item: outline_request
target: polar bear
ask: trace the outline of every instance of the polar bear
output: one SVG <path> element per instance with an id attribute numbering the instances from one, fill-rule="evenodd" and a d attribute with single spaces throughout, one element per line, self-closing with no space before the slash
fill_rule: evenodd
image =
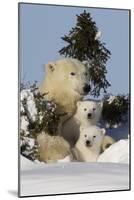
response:
<path id="1" fill-rule="evenodd" d="M 77 106 L 76 106 L 78 101 L 82 99 L 84 95 L 85 95 L 89 92 L 90 88 L 90 87 L 88 83 L 88 71 L 89 71 L 86 65 L 76 59 L 72 59 L 66 58 L 67 59 L 62 59 L 57 61 L 48 63 L 46 66 L 45 77 L 39 89 L 39 90 L 41 94 L 45 94 L 46 92 L 46 95 L 44 95 L 45 100 L 52 101 L 57 105 L 57 109 L 56 110 L 57 114 L 65 114 L 60 119 L 60 120 L 58 128 L 58 135 L 61 135 L 62 124 L 73 115 L 76 111 Z M 42 161 L 46 161 L 46 155 L 48 156 L 49 154 L 49 160 L 54 160 L 63 159 L 68 153 L 69 148 L 68 146 L 68 142 L 64 140 L 65 139 L 61 136 L 55 136 L 55 142 L 53 145 L 53 136 L 48 137 L 48 139 L 46 139 L 47 136 L 42 137 L 42 135 L 38 135 L 38 143 L 40 147 L 39 151 L 40 157 Z M 48 142 L 49 148 L 46 147 L 46 146 Z M 47 151 L 52 151 L 52 153 L 48 154 L 50 153 Z"/>
<path id="2" fill-rule="evenodd" d="M 70 159 L 71 162 L 71 152 L 69 143 L 62 137 L 60 136 L 51 136 L 45 133 L 41 133 L 43 134 L 39 134 L 38 138 L 37 136 L 37 141 L 39 145 L 39 160 L 43 162 L 50 163 L 56 162 L 61 159 L 64 159 L 67 155 Z"/>
<path id="3" fill-rule="evenodd" d="M 102 111 L 103 103 L 102 101 L 88 100 L 84 100 L 86 101 L 78 101 L 77 104 L 77 111 L 75 117 L 79 122 L 81 125 L 82 126 L 87 126 L 96 125 L 100 119 Z"/>
<path id="4" fill-rule="evenodd" d="M 94 125 L 98 125 L 97 124 L 100 118 L 102 110 L 103 104 L 103 102 L 99 101 L 100 102 L 89 100 L 85 100 L 81 101 L 78 101 L 77 104 L 77 108 L 76 112 L 67 122 L 63 124 L 62 132 L 62 136 L 69 142 L 71 146 L 74 146 L 79 136 L 80 130 L 80 126 L 87 127 Z"/>
<path id="5" fill-rule="evenodd" d="M 113 144 L 116 142 L 115 139 L 108 135 L 105 135 L 103 141 L 102 146 L 102 150 L 101 148 L 102 152 L 103 152 Z"/>
<path id="6" fill-rule="evenodd" d="M 92 100 L 88 101 L 78 101 L 77 104 L 77 111 L 75 117 L 76 120 L 81 126 L 86 127 L 93 125 L 97 125 L 101 117 L 103 106 L 103 101 L 99 101 Z M 108 135 L 105 135 L 103 140 L 101 148 L 102 152 L 104 151 L 110 146 L 115 143 L 115 139 Z"/>
<path id="7" fill-rule="evenodd" d="M 73 150 L 75 158 L 79 161 L 86 162 L 96 162 L 100 153 L 101 149 L 101 147 L 105 133 L 105 129 L 97 127 L 98 126 L 92 126 L 88 127 L 80 127 L 80 135 L 78 141 L 77 141 L 75 146 Z"/>
<path id="8" fill-rule="evenodd" d="M 89 71 L 86 65 L 76 59 L 69 58 L 65 58 L 57 61 L 48 63 L 46 67 L 45 77 L 40 87 L 40 92 L 42 93 L 46 93 L 48 94 L 43 96 L 46 100 L 53 101 L 57 104 L 57 113 L 59 114 L 63 114 L 65 113 L 64 117 L 62 117 L 62 122 L 66 121 L 69 118 L 76 112 L 76 105 L 78 101 L 82 99 L 83 96 L 87 94 L 90 90 L 90 86 L 88 83 L 88 71 Z"/>

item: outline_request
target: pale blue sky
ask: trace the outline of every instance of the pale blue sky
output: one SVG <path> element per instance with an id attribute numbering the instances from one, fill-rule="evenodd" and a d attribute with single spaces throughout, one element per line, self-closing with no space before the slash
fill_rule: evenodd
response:
<path id="1" fill-rule="evenodd" d="M 121 10 L 99 9 L 91 8 L 69 7 L 58 6 L 40 5 L 24 4 L 20 4 L 20 56 L 21 78 L 21 82 L 32 82 L 37 81 L 40 83 L 43 78 L 44 73 L 44 69 L 43 65 L 50 61 L 56 60 L 61 58 L 58 52 L 65 44 L 60 38 L 69 32 L 76 22 L 76 13 L 78 15 L 84 11 L 84 9 L 88 12 L 90 12 L 93 19 L 96 22 L 97 26 L 102 32 L 102 36 L 101 40 L 106 43 L 106 47 L 112 52 L 111 59 L 107 63 L 107 69 L 108 71 L 107 78 L 110 82 L 112 86 L 107 91 L 114 94 L 123 93 L 128 93 L 129 89 L 129 12 L 126 10 Z"/>

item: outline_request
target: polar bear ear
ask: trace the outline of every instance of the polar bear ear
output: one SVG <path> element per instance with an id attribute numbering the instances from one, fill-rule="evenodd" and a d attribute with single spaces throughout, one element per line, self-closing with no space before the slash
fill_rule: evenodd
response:
<path id="1" fill-rule="evenodd" d="M 103 127 L 101 130 L 101 131 L 104 136 L 106 132 L 106 131 Z"/>
<path id="2" fill-rule="evenodd" d="M 55 63 L 51 62 L 47 64 L 46 65 L 47 72 L 53 72 L 55 69 Z"/>

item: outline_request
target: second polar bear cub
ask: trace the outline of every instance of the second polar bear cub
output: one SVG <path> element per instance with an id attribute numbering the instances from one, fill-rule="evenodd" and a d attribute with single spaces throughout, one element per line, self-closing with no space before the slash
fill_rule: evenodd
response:
<path id="1" fill-rule="evenodd" d="M 74 148 L 74 154 L 75 158 L 79 161 L 86 162 L 96 162 L 100 153 L 105 133 L 105 129 L 97 127 L 98 126 L 91 126 L 89 127 L 80 127 L 80 135 L 78 140 Z"/>

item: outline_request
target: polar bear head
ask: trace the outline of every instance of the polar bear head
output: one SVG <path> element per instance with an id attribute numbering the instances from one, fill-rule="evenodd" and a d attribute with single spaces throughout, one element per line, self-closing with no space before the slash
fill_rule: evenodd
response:
<path id="1" fill-rule="evenodd" d="M 105 130 L 105 129 L 97 127 L 98 126 L 82 127 L 81 125 L 80 130 L 80 135 L 79 139 L 78 139 L 82 146 L 83 145 L 87 147 L 98 148 L 100 148 L 101 147 L 104 137 L 106 131 Z"/>
<path id="2" fill-rule="evenodd" d="M 66 58 L 67 59 L 62 59 L 57 61 L 48 63 L 46 66 L 46 83 L 44 84 L 48 84 L 47 83 L 53 87 L 54 89 L 56 88 L 58 89 L 54 91 L 60 90 L 64 92 L 65 91 L 69 91 L 69 93 L 73 91 L 74 92 L 78 94 L 83 95 L 87 94 L 90 90 L 90 86 L 88 84 L 88 73 L 87 66 L 86 66 L 81 62 L 76 59 L 72 59 Z"/>
<path id="3" fill-rule="evenodd" d="M 95 101 L 86 100 L 84 101 L 78 101 L 77 104 L 77 118 L 81 125 L 85 125 L 83 124 L 89 125 L 87 124 L 92 125 L 96 125 L 100 118 L 102 110 L 103 104 L 103 102 L 99 102 Z"/>

